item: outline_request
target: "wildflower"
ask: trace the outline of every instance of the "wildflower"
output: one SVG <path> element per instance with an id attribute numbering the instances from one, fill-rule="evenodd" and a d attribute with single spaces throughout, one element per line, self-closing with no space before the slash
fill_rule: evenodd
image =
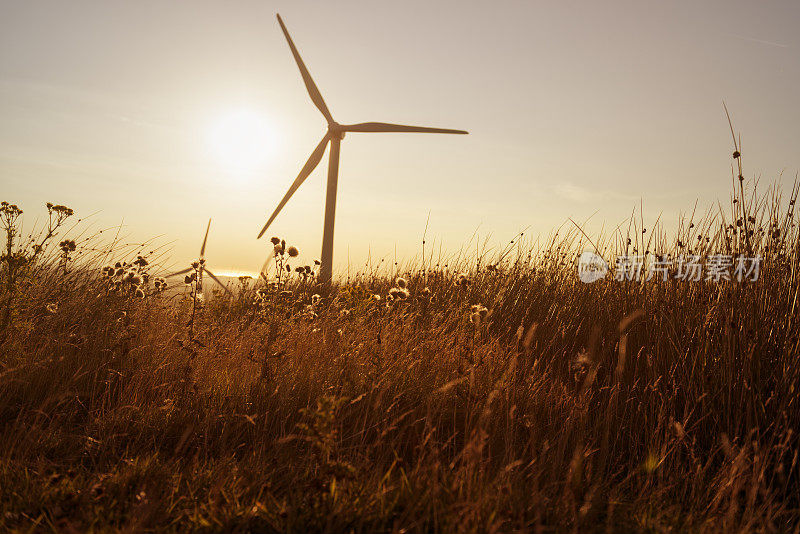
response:
<path id="1" fill-rule="evenodd" d="M 117 268 L 115 272 L 115 276 L 120 277 L 122 277 L 124 274 L 125 273 L 124 268 L 120 267 L 118 268 Z"/>
<path id="2" fill-rule="evenodd" d="M 194 261 L 191 263 L 191 267 L 196 270 L 199 268 L 200 264 L 198 261 Z"/>
<path id="3" fill-rule="evenodd" d="M 489 310 L 484 306 L 479 303 L 471 305 L 470 310 L 470 322 L 477 325 L 488 316 Z"/>
<path id="4" fill-rule="evenodd" d="M 76 244 L 74 240 L 64 240 L 60 242 L 59 246 L 61 249 L 65 254 L 76 250 Z"/>
<path id="5" fill-rule="evenodd" d="M 280 242 L 280 238 L 273 236 L 270 240 L 270 242 L 274 245 L 278 245 Z"/>
<path id="6" fill-rule="evenodd" d="M 736 149 L 733 153 L 733 157 L 734 159 L 738 159 L 740 156 L 740 152 L 737 150 Z"/>
<path id="7" fill-rule="evenodd" d="M 186 275 L 184 279 L 184 283 L 187 285 L 191 285 L 195 280 L 196 279 L 196 275 L 197 274 L 193 273 L 190 275 Z"/>
<path id="8" fill-rule="evenodd" d="M 304 269 L 307 274 L 310 274 L 312 271 L 312 267 L 310 265 L 306 265 L 305 264 Z"/>
<path id="9" fill-rule="evenodd" d="M 133 263 L 142 267 L 144 267 L 148 265 L 148 263 L 146 259 L 140 255 L 139 255 L 135 261 Z"/>
<path id="10" fill-rule="evenodd" d="M 461 287 L 465 287 L 469 285 L 470 283 L 467 273 L 462 272 L 457 275 L 455 281 L 455 285 Z"/>
<path id="11" fill-rule="evenodd" d="M 395 298 L 401 299 L 399 300 L 404 300 L 408 299 L 409 295 L 409 291 L 407 289 L 399 288 Z"/>
<path id="12" fill-rule="evenodd" d="M 114 267 L 110 266 L 105 266 L 107 267 L 103 267 L 102 272 L 103 276 L 107 278 L 109 278 L 113 277 L 116 271 Z"/>
<path id="13" fill-rule="evenodd" d="M 306 274 L 305 273 L 305 268 L 301 266 L 295 268 L 295 272 L 300 273 Z"/>
<path id="14" fill-rule="evenodd" d="M 55 314 L 58 310 L 58 304 L 55 302 L 51 302 L 53 303 L 48 303 L 46 306 L 47 311 L 52 314 Z"/>
<path id="15" fill-rule="evenodd" d="M 281 244 L 276 244 L 273 250 L 274 254 L 276 257 L 282 254 L 283 252 L 282 247 L 279 245 Z"/>
<path id="16" fill-rule="evenodd" d="M 289 256 L 292 257 L 297 257 L 299 254 L 299 252 L 297 248 L 293 246 L 290 246 L 287 251 Z"/>
<path id="17" fill-rule="evenodd" d="M 407 282 L 404 278 L 400 277 L 398 279 L 397 277 L 396 284 L 398 288 L 405 289 L 407 286 Z"/>
<path id="18" fill-rule="evenodd" d="M 142 281 L 142 277 L 139 276 L 134 273 L 130 281 L 134 286 L 138 286 L 141 285 Z"/>
<path id="19" fill-rule="evenodd" d="M 62 205 L 54 205 L 50 204 L 47 209 L 51 210 L 64 218 L 71 216 L 74 212 L 72 209 Z"/>
<path id="20" fill-rule="evenodd" d="M 314 264 L 317 266 L 321 265 L 321 262 L 318 260 L 314 260 Z"/>
<path id="21" fill-rule="evenodd" d="M 392 299 L 397 298 L 398 294 L 400 291 L 400 289 L 396 287 L 392 287 L 389 291 L 388 293 L 389 295 Z"/>

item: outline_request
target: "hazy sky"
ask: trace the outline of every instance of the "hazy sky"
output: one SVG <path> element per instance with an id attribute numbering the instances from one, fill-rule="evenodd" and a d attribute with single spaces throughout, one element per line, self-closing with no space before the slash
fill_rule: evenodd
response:
<path id="1" fill-rule="evenodd" d="M 324 133 L 325 121 L 310 101 L 274 15 L 280 12 L 333 114 L 339 122 L 382 121 L 466 129 L 471 135 L 349 134 L 342 144 L 335 245 L 336 267 L 362 264 L 370 249 L 373 258 L 416 255 L 429 212 L 428 240 L 456 251 L 475 231 L 505 241 L 525 226 L 544 234 L 570 217 L 615 226 L 642 200 L 651 221 L 662 212 L 668 224 L 700 198 L 702 207 L 728 195 L 732 144 L 722 105 L 724 98 L 742 135 L 747 175 L 790 182 L 800 166 L 800 55 L 800 1 L 441 2 L 85 1 L 0 1 L 0 198 L 19 204 L 32 217 L 46 201 L 67 204 L 82 215 L 101 210 L 94 218 L 98 226 L 125 223 L 127 233 L 137 239 L 160 234 L 175 242 L 171 259 L 182 264 L 196 255 L 207 218 L 214 218 L 208 248 L 209 263 L 218 270 L 258 270 L 268 245 L 254 237 Z M 268 230 L 296 244 L 309 262 L 320 254 L 326 158 Z M 221 119 L 238 110 L 259 118 L 268 130 L 258 168 L 232 168 L 220 160 L 212 135 Z"/>

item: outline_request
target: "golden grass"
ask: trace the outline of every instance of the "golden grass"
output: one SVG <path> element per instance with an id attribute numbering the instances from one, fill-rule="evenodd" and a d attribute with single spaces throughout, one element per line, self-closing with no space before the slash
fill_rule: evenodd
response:
<path id="1" fill-rule="evenodd" d="M 148 291 L 143 299 L 126 290 L 112 291 L 99 270 L 109 258 L 79 239 L 77 252 L 46 254 L 18 274 L 0 355 L 0 530 L 37 530 L 382 531 L 642 530 L 797 531 L 800 522 L 798 474 L 798 308 L 800 243 L 793 216 L 797 187 L 783 204 L 775 188 L 761 197 L 737 184 L 728 210 L 683 222 L 670 235 L 660 226 L 647 230 L 633 217 L 628 230 L 592 240 L 609 260 L 615 254 L 759 254 L 764 258 L 758 282 L 665 281 L 580 283 L 573 261 L 588 239 L 576 228 L 567 228 L 541 248 L 515 243 L 497 254 L 424 261 L 396 272 L 355 274 L 319 300 L 314 283 L 294 272 L 286 285 L 255 295 L 259 285 L 244 285 L 234 298 L 214 298 L 197 310 L 191 333 L 187 325 L 194 306 L 190 296 Z M 402 274 L 409 296 L 385 302 Z M 10 288 L 5 277 L 1 302 L 8 302 Z"/>

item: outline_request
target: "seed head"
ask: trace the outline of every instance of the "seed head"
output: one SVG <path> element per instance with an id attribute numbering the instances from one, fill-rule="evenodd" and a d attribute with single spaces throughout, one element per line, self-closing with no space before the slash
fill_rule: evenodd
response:
<path id="1" fill-rule="evenodd" d="M 59 246 L 64 253 L 68 253 L 76 250 L 76 244 L 74 240 L 64 240 L 60 242 Z"/>
<path id="2" fill-rule="evenodd" d="M 297 248 L 293 246 L 290 246 L 287 251 L 289 256 L 292 257 L 297 257 L 299 254 L 299 252 Z"/>
<path id="3" fill-rule="evenodd" d="M 407 286 L 407 282 L 404 278 L 400 277 L 398 279 L 397 277 L 396 284 L 398 288 L 405 289 Z"/>
<path id="4" fill-rule="evenodd" d="M 461 287 L 467 287 L 470 283 L 469 277 L 468 277 L 467 273 L 462 273 L 457 274 L 455 281 L 455 285 Z"/>

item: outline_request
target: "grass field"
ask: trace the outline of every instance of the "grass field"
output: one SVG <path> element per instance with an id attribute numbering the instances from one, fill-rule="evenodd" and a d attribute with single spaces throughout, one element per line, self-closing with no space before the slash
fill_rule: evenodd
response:
<path id="1" fill-rule="evenodd" d="M 289 248 L 278 243 L 268 280 L 242 280 L 233 297 L 218 294 L 199 299 L 198 280 L 156 280 L 160 251 L 105 243 L 99 236 L 83 236 L 69 208 L 48 205 L 49 223 L 35 231 L 21 230 L 18 210 L 4 203 L 1 220 L 7 235 L 0 285 L 0 530 L 334 532 L 603 530 L 616 531 L 798 531 L 800 520 L 798 303 L 800 248 L 794 214 L 797 186 L 782 200 L 778 187 L 759 193 L 735 176 L 733 192 L 718 211 L 682 220 L 676 228 L 645 228 L 638 217 L 608 236 L 587 236 L 570 223 L 543 245 L 519 236 L 504 249 L 438 259 L 426 252 L 412 264 L 352 275 L 328 290 L 314 283 L 314 267 L 298 272 Z M 714 254 L 762 258 L 757 280 L 729 280 L 676 280 L 677 264 L 670 263 L 667 279 L 614 280 L 614 257 L 644 254 L 646 263 L 665 256 L 700 255 L 704 262 Z M 611 263 L 611 274 L 589 285 L 577 279 L 576 255 L 594 248 Z"/>

